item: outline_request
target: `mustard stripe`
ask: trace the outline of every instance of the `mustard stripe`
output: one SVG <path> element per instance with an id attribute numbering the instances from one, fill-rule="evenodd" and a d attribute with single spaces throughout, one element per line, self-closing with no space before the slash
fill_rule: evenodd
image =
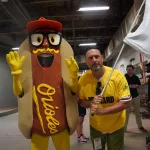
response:
<path id="1" fill-rule="evenodd" d="M 33 99 L 36 105 L 36 109 L 37 111 L 38 117 L 40 121 L 41 126 L 44 133 L 46 133 L 44 129 L 43 121 L 41 116 L 40 113 L 38 101 L 38 99 L 36 95 L 35 86 L 33 86 Z"/>
<path id="2" fill-rule="evenodd" d="M 33 54 L 37 54 L 39 52 L 53 52 L 57 54 L 59 53 L 59 50 L 57 50 L 48 48 L 46 49 L 37 49 L 32 51 Z"/>

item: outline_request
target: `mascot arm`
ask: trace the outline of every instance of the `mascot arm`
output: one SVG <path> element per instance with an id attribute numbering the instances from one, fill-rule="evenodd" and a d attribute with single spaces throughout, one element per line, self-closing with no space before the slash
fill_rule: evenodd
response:
<path id="1" fill-rule="evenodd" d="M 72 80 L 72 82 L 71 89 L 73 93 L 77 93 L 78 91 L 78 74 L 79 68 L 77 63 L 73 57 L 72 55 L 70 59 L 71 60 L 65 59 L 65 62 L 67 66 L 69 71 L 70 77 Z"/>
<path id="2" fill-rule="evenodd" d="M 23 90 L 20 80 L 20 75 L 22 72 L 22 66 L 25 59 L 25 58 L 23 55 L 20 59 L 18 52 L 16 51 L 14 52 L 10 52 L 10 53 L 6 55 L 6 59 L 11 69 L 11 73 L 13 77 L 13 90 L 15 95 L 21 97 L 23 94 Z"/>
<path id="3" fill-rule="evenodd" d="M 77 94 L 78 92 L 78 77 L 74 79 L 72 79 L 71 92 L 72 90 L 72 92 Z"/>
<path id="4" fill-rule="evenodd" d="M 21 97 L 23 97 L 24 93 L 22 86 L 20 82 L 20 76 L 18 75 L 13 75 L 13 90 L 15 95 Z"/>

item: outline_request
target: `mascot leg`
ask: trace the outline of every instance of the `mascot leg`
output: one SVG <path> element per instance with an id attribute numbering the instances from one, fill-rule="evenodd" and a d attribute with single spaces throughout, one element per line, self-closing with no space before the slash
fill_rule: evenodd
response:
<path id="1" fill-rule="evenodd" d="M 70 150 L 70 136 L 68 130 L 67 129 L 63 131 L 52 136 L 53 144 L 54 142 L 55 148 L 57 150 Z"/>
<path id="2" fill-rule="evenodd" d="M 38 134 L 34 133 L 32 134 L 31 143 L 31 150 L 48 150 L 49 136 L 42 136 Z"/>

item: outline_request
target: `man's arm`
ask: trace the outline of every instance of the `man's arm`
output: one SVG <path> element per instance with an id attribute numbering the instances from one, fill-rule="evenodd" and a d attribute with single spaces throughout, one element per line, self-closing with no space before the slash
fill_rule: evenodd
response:
<path id="1" fill-rule="evenodd" d="M 117 113 L 127 108 L 128 108 L 128 107 L 132 101 L 131 99 L 133 98 L 130 96 L 125 99 L 127 100 L 121 100 L 115 104 L 111 106 L 104 108 L 99 108 L 98 104 L 97 106 L 97 100 L 98 102 L 100 101 L 95 98 L 91 104 L 91 112 L 94 112 L 94 114 L 99 115 L 103 115 Z M 101 100 L 102 102 L 102 99 Z"/>
<path id="2" fill-rule="evenodd" d="M 136 77 L 136 83 L 135 84 L 131 84 L 130 87 L 131 88 L 136 88 L 136 89 L 140 87 L 141 85 L 141 84 L 140 80 L 138 76 L 134 76 Z"/>
<path id="3" fill-rule="evenodd" d="M 79 102 L 81 106 L 86 108 L 90 108 L 91 104 L 91 101 L 85 100 L 87 99 L 83 100 L 80 99 Z"/>
<path id="4" fill-rule="evenodd" d="M 105 108 L 98 108 L 97 112 L 95 113 L 98 115 L 103 115 L 116 113 L 121 111 L 127 108 L 128 108 L 129 104 L 130 106 L 131 101 L 125 102 L 120 102 L 119 100 L 119 102 L 109 107 Z"/>

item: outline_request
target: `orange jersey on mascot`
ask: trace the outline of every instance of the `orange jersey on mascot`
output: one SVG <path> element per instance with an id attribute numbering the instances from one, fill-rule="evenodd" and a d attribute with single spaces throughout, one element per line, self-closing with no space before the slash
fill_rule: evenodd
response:
<path id="1" fill-rule="evenodd" d="M 77 81 L 77 77 L 78 67 L 74 62 L 74 70 L 69 69 L 69 61 L 64 59 L 69 59 L 73 54 L 72 48 L 62 37 L 61 33 L 62 27 L 61 23 L 52 20 L 48 20 L 44 18 L 41 18 L 38 20 L 27 23 L 27 30 L 29 34 L 28 38 L 22 43 L 20 47 L 19 52 L 10 52 L 6 57 L 11 69 L 13 77 L 13 86 L 15 94 L 18 98 L 19 129 L 26 138 L 31 138 L 31 150 L 48 150 L 48 145 L 49 137 L 51 136 L 56 149 L 57 150 L 70 150 L 70 145 L 69 134 L 71 134 L 75 131 L 77 124 L 78 120 L 78 116 L 77 103 L 75 97 L 71 93 L 71 86 L 72 82 Z M 70 72 L 71 70 L 74 76 L 69 76 Z M 72 62 L 74 60 L 72 57 Z"/>

